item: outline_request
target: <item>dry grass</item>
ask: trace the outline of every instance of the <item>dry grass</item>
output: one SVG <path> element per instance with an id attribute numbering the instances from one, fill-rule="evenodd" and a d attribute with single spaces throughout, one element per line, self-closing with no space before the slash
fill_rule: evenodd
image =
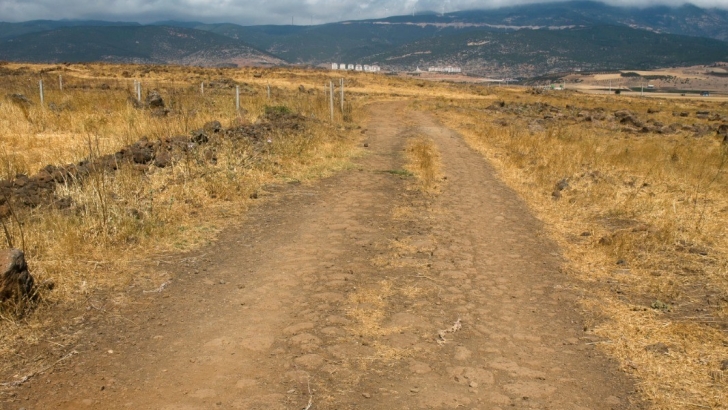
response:
<path id="1" fill-rule="evenodd" d="M 404 167 L 418 178 L 418 188 L 427 193 L 435 193 L 439 192 L 439 186 L 438 182 L 441 180 L 440 165 L 440 155 L 433 141 L 424 137 L 413 137 L 408 140 L 406 151 L 407 155 L 407 165 Z"/>
<path id="2" fill-rule="evenodd" d="M 584 303 L 599 319 L 590 331 L 606 338 L 599 346 L 620 360 L 624 369 L 637 377 L 642 396 L 659 409 L 694 408 L 723 408 L 728 401 L 728 387 L 720 369 L 728 354 L 728 239 L 725 222 L 728 211 L 728 147 L 709 135 L 698 139 L 685 131 L 670 135 L 622 133 L 622 126 L 611 120 L 613 111 L 628 108 L 645 118 L 648 106 L 661 109 L 652 119 L 666 123 L 677 122 L 671 111 L 704 110 L 726 113 L 721 105 L 577 95 L 529 95 L 519 91 L 499 90 L 498 97 L 508 103 L 530 104 L 545 103 L 560 107 L 566 118 L 547 121 L 524 105 L 517 115 L 485 109 L 490 102 L 440 100 L 429 105 L 443 122 L 462 132 L 468 143 L 486 156 L 498 169 L 502 178 L 520 193 L 549 228 L 565 253 L 568 271 L 582 281 L 587 298 Z M 579 110 L 603 107 L 607 115 L 604 121 L 584 122 L 575 117 Z M 707 123 L 692 116 L 678 119 L 684 124 Z"/>
<path id="3" fill-rule="evenodd" d="M 620 360 L 624 370 L 636 376 L 641 394 L 658 409 L 721 408 L 728 402 L 727 374 L 719 369 L 728 358 L 728 238 L 725 227 L 728 205 L 727 148 L 711 137 L 696 138 L 685 132 L 668 135 L 622 133 L 614 121 L 577 122 L 577 111 L 602 107 L 608 112 L 627 107 L 645 118 L 648 107 L 661 109 L 649 118 L 665 123 L 704 124 L 703 119 L 672 117 L 672 111 L 703 110 L 726 113 L 725 106 L 697 102 L 570 94 L 528 95 L 523 90 L 430 82 L 347 72 L 348 101 L 356 123 L 357 107 L 378 99 L 421 99 L 421 106 L 432 109 L 443 122 L 461 132 L 471 146 L 483 153 L 548 226 L 570 262 L 564 268 L 581 281 L 587 297 L 582 303 L 595 314 L 590 331 L 605 338 L 598 346 Z M 212 239 L 226 217 L 243 214 L 251 195 L 267 183 L 312 179 L 345 166 L 353 150 L 352 128 L 337 111 L 335 125 L 328 124 L 328 107 L 322 91 L 332 72 L 283 69 L 212 69 L 136 66 L 74 65 L 70 66 L 33 66 L 2 78 L 7 93 L 21 92 L 37 103 L 36 88 L 40 69 L 50 85 L 62 72 L 67 87 L 64 93 L 47 86 L 46 100 L 61 110 L 40 109 L 37 104 L 25 109 L 0 98 L 0 177 L 35 172 L 45 164 L 69 162 L 113 151 L 146 135 L 152 139 L 184 134 L 215 118 L 227 125 L 254 122 L 261 118 L 267 105 L 284 105 L 313 119 L 301 135 L 280 135 L 273 139 L 270 149 L 261 154 L 248 146 L 230 144 L 219 149 L 217 165 L 206 164 L 202 151 L 171 167 L 141 174 L 130 167 L 113 174 L 98 174 L 86 183 L 61 188 L 80 205 L 74 213 L 56 211 L 30 212 L 21 216 L 30 267 L 40 280 L 54 280 L 57 289 L 44 295 L 39 311 L 20 322 L 5 315 L 2 330 L 5 356 L 15 337 L 22 333 L 26 344 L 36 343 L 45 328 L 44 312 L 63 304 L 83 304 L 94 291 L 132 286 L 151 290 L 168 278 L 147 274 L 137 261 L 165 251 L 188 249 Z M 356 331 L 375 338 L 391 330 L 382 327 L 388 298 L 416 294 L 420 289 L 397 290 L 385 282 L 351 295 Z M 415 174 L 425 190 L 436 190 L 439 173 L 437 153 L 428 139 L 412 138 L 408 147 L 408 172 Z M 128 104 L 133 79 L 141 79 L 146 89 L 159 89 L 175 113 L 167 118 L 154 118 Z M 510 103 L 548 103 L 560 108 L 567 118 L 545 121 L 526 108 L 517 115 L 484 110 L 496 97 Z M 199 83 L 229 78 L 244 84 L 243 113 L 235 113 L 231 89 L 208 89 L 204 97 L 199 95 Z M 380 356 L 394 360 L 407 352 L 379 352 Z M 394 217 L 409 218 L 409 209 L 397 209 Z M 265 98 L 266 86 L 272 86 L 272 102 Z M 379 262 L 390 263 L 391 254 Z M 18 237 L 17 223 L 11 233 Z"/>
<path id="4" fill-rule="evenodd" d="M 56 69 L 64 75 L 64 92 L 46 84 L 45 107 L 41 107 L 34 91 L 41 66 L 32 66 L 0 76 L 7 94 L 22 93 L 31 101 L 30 105 L 14 103 L 8 96 L 0 96 L 0 178 L 15 177 L 16 173 L 33 174 L 47 164 L 63 164 L 110 154 L 146 135 L 151 140 L 186 134 L 211 120 L 219 120 L 225 127 L 262 121 L 266 106 L 283 106 L 307 118 L 301 130 L 283 133 L 274 129 L 263 149 L 251 142 L 223 140 L 213 147 L 200 146 L 169 167 L 140 170 L 133 165 L 123 166 L 117 171 L 94 172 L 82 182 L 57 187 L 57 195 L 71 198 L 74 205 L 70 210 L 42 208 L 16 210 L 18 220 L 5 220 L 13 245 L 23 246 L 32 273 L 39 283 L 54 283 L 54 290 L 41 290 L 41 301 L 32 314 L 18 318 L 6 309 L 2 314 L 0 355 L 6 358 L 18 336 L 27 344 L 36 344 L 49 324 L 51 310 L 84 304 L 95 292 L 113 292 L 124 288 L 153 289 L 168 278 L 151 276 L 144 268 L 145 261 L 164 252 L 187 250 L 211 241 L 232 216 L 242 216 L 252 197 L 267 184 L 313 180 L 347 166 L 352 155 L 358 155 L 356 122 L 344 122 L 339 111 L 333 124 L 328 121 L 328 106 L 322 92 L 300 92 L 298 82 L 275 88 L 269 101 L 263 85 L 242 84 L 241 112 L 235 112 L 233 88 L 209 88 L 200 96 L 198 80 L 211 81 L 234 77 L 242 83 L 254 78 L 255 70 L 224 71 L 176 67 L 78 65 Z M 132 79 L 118 78 L 120 72 L 138 78 L 147 69 L 160 74 L 144 73 L 144 89 L 158 89 L 171 111 L 167 117 L 154 117 L 146 110 L 135 109 L 130 102 Z M 348 96 L 351 120 L 357 121 L 357 95 Z M 45 78 L 57 78 L 57 72 L 44 73 Z M 208 160 L 213 149 L 216 162 Z M 306 89 L 313 89 L 313 83 L 306 83 Z M 322 80 L 314 75 L 310 82 Z"/>

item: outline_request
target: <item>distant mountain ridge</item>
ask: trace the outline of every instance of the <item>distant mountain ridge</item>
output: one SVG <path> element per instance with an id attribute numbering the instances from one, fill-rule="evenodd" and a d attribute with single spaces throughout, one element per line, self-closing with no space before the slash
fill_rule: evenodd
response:
<path id="1" fill-rule="evenodd" d="M 714 8 L 706 9 L 687 4 L 678 7 L 654 6 L 641 8 L 635 7 L 618 7 L 592 1 L 571 1 L 567 2 L 533 4 L 507 7 L 489 10 L 474 10 L 449 13 L 443 15 L 400 16 L 368 21 L 375 23 L 387 22 L 391 24 L 397 23 L 444 24 L 478 24 L 504 29 L 561 27 L 572 26 L 619 25 L 656 32 L 728 40 L 728 10 Z"/>
<path id="2" fill-rule="evenodd" d="M 86 62 L 97 61 L 123 63 L 196 65 L 207 66 L 265 64 L 282 64 L 282 60 L 264 51 L 259 50 L 241 41 L 204 31 L 177 27 L 125 25 L 126 26 L 85 26 L 65 27 L 49 31 L 27 34 L 5 40 L 0 47 L 0 58 L 17 61 L 38 62 Z"/>
<path id="3" fill-rule="evenodd" d="M 395 49 L 368 58 L 383 66 L 396 65 L 406 70 L 414 70 L 418 67 L 425 69 L 429 66 L 460 66 L 468 73 L 509 77 L 530 77 L 552 72 L 617 70 L 626 68 L 637 69 L 648 69 L 661 67 L 702 65 L 720 61 L 728 61 L 728 42 L 713 39 L 653 33 L 622 26 L 599 25 L 556 30 L 545 29 L 513 31 L 509 32 L 473 31 L 406 44 Z"/>
<path id="4" fill-rule="evenodd" d="M 728 10 L 714 9 L 704 9 L 691 5 L 676 7 L 657 6 L 642 8 L 615 7 L 592 1 L 572 1 L 568 2 L 534 4 L 500 8 L 491 10 L 471 10 L 443 14 L 424 13 L 376 19 L 347 21 L 313 26 L 241 26 L 233 24 L 202 24 L 194 28 L 244 40 L 293 63 L 318 64 L 345 59 L 364 59 L 371 62 L 378 55 L 408 44 L 475 31 L 510 32 L 525 29 L 573 29 L 600 26 L 622 26 L 659 33 L 711 38 L 723 41 L 728 40 Z"/>
<path id="5" fill-rule="evenodd" d="M 210 24 L 195 22 L 162 21 L 146 25 L 136 23 L 85 21 L 35 21 L 20 23 L 0 23 L 0 60 L 29 61 L 103 61 L 170 64 L 216 65 L 239 64 L 276 64 L 289 63 L 323 65 L 331 63 L 377 63 L 386 69 L 405 70 L 420 66 L 452 64 L 464 67 L 467 72 L 482 74 L 535 75 L 576 67 L 585 69 L 650 68 L 668 65 L 703 64 L 728 60 L 728 10 L 704 9 L 695 6 L 631 8 L 616 7 L 590 1 L 572 1 L 438 14 L 430 13 L 308 26 L 278 25 L 242 26 L 230 23 Z"/>
<path id="6" fill-rule="evenodd" d="M 0 22 L 0 39 L 7 39 L 27 34 L 55 30 L 60 28 L 69 27 L 110 26 L 141 26 L 141 24 L 134 22 L 113 22 L 94 20 L 33 20 L 24 22 L 16 23 Z"/>

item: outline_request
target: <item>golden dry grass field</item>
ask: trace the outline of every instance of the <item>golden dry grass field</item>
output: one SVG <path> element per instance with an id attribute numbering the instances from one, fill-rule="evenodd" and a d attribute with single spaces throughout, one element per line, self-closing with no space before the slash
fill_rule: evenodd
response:
<path id="1" fill-rule="evenodd" d="M 726 74 L 725 64 L 719 64 L 712 66 L 702 66 L 678 67 L 645 71 L 635 70 L 624 70 L 613 73 L 590 73 L 584 72 L 574 73 L 564 76 L 563 79 L 568 89 L 597 93 L 607 94 L 611 90 L 619 89 L 632 95 L 641 94 L 641 87 L 644 87 L 644 95 L 649 97 L 658 96 L 662 98 L 674 98 L 681 99 L 699 98 L 704 100 L 725 101 L 728 93 L 728 78 Z M 711 96 L 707 98 L 700 97 L 701 92 L 710 92 Z M 638 91 L 628 92 L 629 88 Z"/>
<path id="2" fill-rule="evenodd" d="M 726 227 L 728 216 L 728 145 L 714 131 L 715 126 L 726 122 L 727 104 L 609 96 L 594 96 L 571 93 L 533 94 L 513 89 L 496 91 L 500 103 L 446 100 L 424 103 L 446 124 L 459 131 L 471 146 L 487 157 L 497 168 L 501 177 L 527 201 L 534 212 L 546 223 L 566 255 L 565 270 L 582 281 L 583 304 L 594 316 L 592 332 L 604 338 L 599 346 L 621 361 L 624 370 L 638 378 L 642 395 L 657 408 L 723 408 L 728 401 L 726 378 L 728 351 L 728 242 Z M 621 123 L 612 113 L 628 108 L 645 123 L 680 124 L 673 133 L 644 132 Z M 697 111 L 710 111 L 722 118 L 713 122 L 695 117 Z"/>
<path id="3" fill-rule="evenodd" d="M 93 170 L 85 177 L 60 183 L 54 194 L 71 202 L 71 207 L 25 207 L 5 198 L 10 206 L 3 219 L 3 245 L 22 247 L 40 289 L 37 302 L 3 307 L 0 342 L 5 372 L 32 359 L 18 356 L 18 345 L 40 343 L 58 313 L 85 305 L 92 294 L 133 286 L 153 288 L 163 279 L 137 270 L 136 263 L 170 252 L 192 249 L 213 240 L 222 227 L 244 218 L 247 207 L 274 184 L 306 183 L 348 167 L 352 158 L 362 155 L 361 107 L 383 101 L 408 101 L 412 110 L 432 112 L 443 124 L 459 132 L 470 147 L 483 155 L 544 223 L 564 254 L 563 270 L 576 281 L 589 322 L 584 332 L 600 337 L 596 348 L 619 361 L 622 370 L 635 378 L 640 397 L 655 409 L 724 408 L 728 395 L 728 146 L 715 130 L 728 122 L 728 103 L 556 92 L 535 94 L 525 89 L 429 81 L 358 73 L 345 73 L 346 107 L 331 122 L 325 84 L 341 75 L 326 71 L 287 69 L 219 69 L 91 64 L 27 66 L 8 64 L 0 66 L 0 179 L 12 181 L 20 174 L 35 175 L 47 165 L 61 165 L 102 158 L 142 139 L 161 141 L 190 133 L 217 119 L 224 129 L 242 128 L 264 139 L 235 141 L 220 138 L 183 151 L 168 167 L 123 163 L 113 170 Z M 410 159 L 406 172 L 417 175 L 423 192 L 436 193 L 443 174 L 432 141 L 413 137 L 406 149 Z M 164 99 L 168 111 L 161 116 L 134 105 L 133 81 L 141 81 L 143 94 L 156 89 Z M 241 111 L 235 109 L 235 84 L 241 88 Z M 45 82 L 44 106 L 39 103 L 38 80 Z M 21 93 L 27 102 L 12 96 Z"/>
<path id="4" fill-rule="evenodd" d="M 28 341 L 41 337 L 48 321 L 43 318 L 59 306 L 80 304 L 92 292 L 124 287 L 146 278 L 137 277 L 129 265 L 164 252 L 189 249 L 211 240 L 222 227 L 244 214 L 247 204 L 262 193 L 266 184 L 304 182 L 346 167 L 350 156 L 357 155 L 356 109 L 359 97 L 353 96 L 347 101 L 354 117 L 345 121 L 338 110 L 334 121 L 329 121 L 329 107 L 322 90 L 328 76 L 324 73 L 293 73 L 286 70 L 266 72 L 265 78 L 256 70 L 210 70 L 189 68 L 95 65 L 45 66 L 3 65 L 1 78 L 3 93 L 0 103 L 0 178 L 12 182 L 19 175 L 35 175 L 46 166 L 78 163 L 103 157 L 144 138 L 153 141 L 188 135 L 209 121 L 220 120 L 224 129 L 242 127 L 263 142 L 251 139 L 235 142 L 225 140 L 188 150 L 170 166 L 162 168 L 137 164 L 120 164 L 116 171 L 91 172 L 83 181 L 67 180 L 56 188 L 55 197 L 71 199 L 72 207 L 64 210 L 53 206 L 25 207 L 16 203 L 3 218 L 3 245 L 22 247 L 40 290 L 40 302 L 31 315 L 22 314 L 25 306 L 8 306 L 3 312 L 3 345 L 8 347 L 16 336 Z M 167 115 L 154 115 L 150 110 L 134 108 L 134 80 L 142 81 L 143 100 L 149 90 L 157 90 L 166 102 Z M 275 120 L 266 119 L 266 110 L 275 111 L 278 106 L 295 113 L 296 132 L 284 133 Z M 44 106 L 40 104 L 38 79 L 45 79 Z M 235 110 L 235 83 L 241 88 L 240 111 Z M 200 91 L 201 81 L 208 85 L 203 96 Z M 63 75 L 63 88 L 61 92 L 58 76 Z M 271 84 L 271 98 L 267 96 L 267 84 Z M 21 94 L 28 101 L 18 100 L 14 95 Z"/>

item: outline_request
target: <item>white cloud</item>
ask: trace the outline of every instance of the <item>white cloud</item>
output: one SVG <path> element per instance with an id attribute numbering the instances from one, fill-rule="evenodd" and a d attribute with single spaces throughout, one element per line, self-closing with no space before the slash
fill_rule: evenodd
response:
<path id="1" fill-rule="evenodd" d="M 319 23 L 352 19 L 377 18 L 395 15 L 409 14 L 415 11 L 452 11 L 500 7 L 543 2 L 542 0 L 317 0 L 106 0 L 64 0 L 60 7 L 58 0 L 0 0 L 0 21 L 22 21 L 34 19 L 94 19 L 149 22 L 169 19 L 211 22 L 230 22 L 242 24 L 289 24 L 292 16 L 297 24 Z M 605 0 L 606 4 L 643 7 L 657 5 L 677 6 L 685 4 L 685 0 Z M 692 4 L 702 7 L 716 7 L 728 10 L 728 0 L 690 0 Z"/>

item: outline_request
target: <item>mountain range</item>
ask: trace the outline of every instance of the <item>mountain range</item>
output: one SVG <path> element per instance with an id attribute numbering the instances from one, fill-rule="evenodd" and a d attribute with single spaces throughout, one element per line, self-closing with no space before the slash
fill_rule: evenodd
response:
<path id="1" fill-rule="evenodd" d="M 283 60 L 242 41 L 205 31 L 186 28 L 165 26 L 117 25 L 92 26 L 76 25 L 22 35 L 5 39 L 0 46 L 0 59 L 33 62 L 81 62 L 96 61 L 121 63 L 198 65 L 207 66 L 236 65 L 255 65 L 284 64 Z"/>
<path id="2" fill-rule="evenodd" d="M 439 14 L 430 13 L 306 26 L 280 25 L 242 26 L 230 23 L 210 24 L 191 22 L 165 21 L 147 25 L 129 22 L 75 21 L 32 21 L 20 23 L 0 23 L 0 60 L 37 62 L 90 61 L 201 65 L 292 64 L 327 65 L 332 62 L 378 64 L 385 69 L 410 70 L 431 65 L 458 65 L 470 73 L 497 75 L 528 76 L 573 69 L 598 70 L 627 68 L 643 69 L 667 66 L 705 64 L 728 60 L 728 10 L 705 9 L 690 5 L 675 7 L 622 8 L 589 1 L 573 1 Z"/>

